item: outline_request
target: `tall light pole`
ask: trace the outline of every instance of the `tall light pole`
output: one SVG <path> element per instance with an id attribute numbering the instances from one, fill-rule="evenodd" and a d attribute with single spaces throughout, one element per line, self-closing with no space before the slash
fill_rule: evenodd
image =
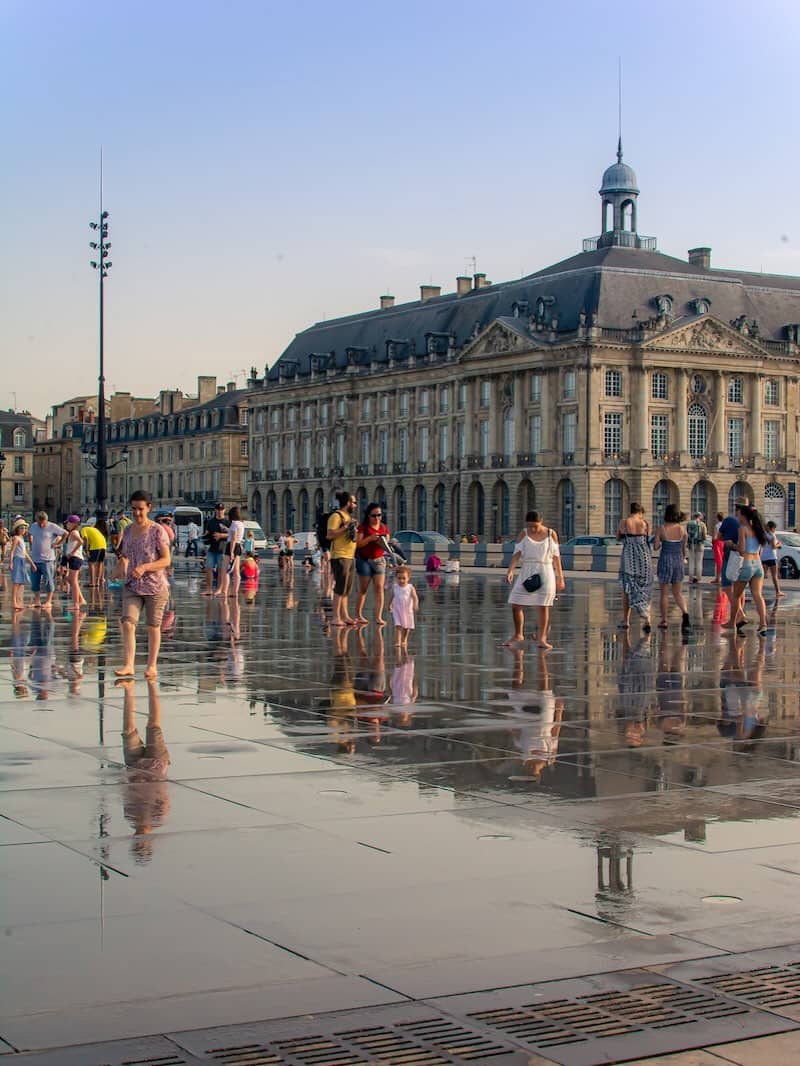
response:
<path id="1" fill-rule="evenodd" d="M 100 186 L 100 209 L 98 222 L 91 222 L 89 227 L 97 233 L 98 240 L 90 243 L 90 248 L 98 254 L 96 260 L 91 260 L 91 267 L 97 271 L 99 279 L 99 364 L 98 385 L 97 452 L 96 463 L 92 464 L 96 471 L 96 483 L 95 492 L 97 520 L 107 519 L 107 484 L 105 399 L 104 390 L 105 383 L 104 374 L 104 281 L 112 264 L 108 259 L 111 244 L 108 240 L 108 224 L 109 212 L 103 209 L 102 168 L 102 152 L 101 155 Z"/>
<path id="2" fill-rule="evenodd" d="M 6 459 L 6 455 L 0 450 L 0 518 L 2 518 L 2 478 L 5 467 Z"/>

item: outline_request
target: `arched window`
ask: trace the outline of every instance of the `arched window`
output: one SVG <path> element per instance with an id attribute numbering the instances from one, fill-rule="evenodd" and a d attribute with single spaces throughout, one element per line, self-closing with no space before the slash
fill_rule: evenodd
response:
<path id="1" fill-rule="evenodd" d="M 611 479 L 606 482 L 604 490 L 604 509 L 605 513 L 604 524 L 605 535 L 615 535 L 622 518 L 623 482 L 619 479 Z"/>
<path id="2" fill-rule="evenodd" d="M 398 485 L 395 490 L 394 495 L 394 504 L 395 526 L 397 530 L 406 528 L 407 524 L 407 516 L 406 495 L 404 486 Z"/>
<path id="3" fill-rule="evenodd" d="M 417 529 L 424 530 L 428 528 L 427 519 L 427 491 L 424 485 L 418 485 L 415 490 L 415 505 Z"/>
<path id="4" fill-rule="evenodd" d="M 689 406 L 688 413 L 688 450 L 692 459 L 700 459 L 705 456 L 708 442 L 708 415 L 702 404 L 694 403 Z"/>
<path id="5" fill-rule="evenodd" d="M 652 525 L 655 527 L 663 522 L 665 509 L 671 501 L 671 489 L 670 482 L 666 480 L 661 480 L 655 485 L 652 496 Z"/>
<path id="6" fill-rule="evenodd" d="M 366 489 L 363 485 L 358 488 L 356 493 L 357 505 L 357 510 L 356 515 L 359 523 L 362 519 L 368 502 Z"/>
<path id="7" fill-rule="evenodd" d="M 13 447 L 19 449 L 25 448 L 26 442 L 26 437 L 24 429 L 14 429 L 13 438 Z"/>
<path id="8" fill-rule="evenodd" d="M 776 482 L 770 482 L 765 487 L 764 495 L 763 516 L 764 521 L 774 521 L 779 529 L 785 526 L 785 495 L 782 486 Z"/>
<path id="9" fill-rule="evenodd" d="M 575 490 L 573 482 L 569 479 L 565 479 L 561 484 L 561 531 L 560 538 L 564 541 L 571 539 L 574 535 Z"/>
<path id="10" fill-rule="evenodd" d="M 436 530 L 440 533 L 444 535 L 446 530 L 446 522 L 447 518 L 446 509 L 446 493 L 445 486 L 441 483 L 436 486 L 434 497 L 434 525 Z"/>
<path id="11" fill-rule="evenodd" d="M 307 489 L 301 489 L 299 496 L 299 524 L 303 530 L 309 529 L 309 499 Z"/>
<path id="12" fill-rule="evenodd" d="M 509 534 L 510 520 L 510 496 L 508 485 L 501 480 L 495 484 L 492 500 L 492 535 L 495 540 Z"/>
<path id="13" fill-rule="evenodd" d="M 251 505 L 251 512 L 253 520 L 260 525 L 262 522 L 262 500 L 260 491 L 257 490 L 253 493 Z"/>
<path id="14" fill-rule="evenodd" d="M 693 515 L 698 512 L 704 516 L 704 520 L 708 521 L 709 517 L 709 506 L 708 483 L 704 481 L 699 481 L 692 487 L 691 498 L 691 514 Z"/>
<path id="15" fill-rule="evenodd" d="M 736 481 L 730 490 L 728 497 L 728 514 L 734 514 L 736 503 L 738 499 L 746 499 L 751 505 L 754 501 L 754 494 L 752 488 L 749 483 L 741 481 Z"/>
<path id="16" fill-rule="evenodd" d="M 274 490 L 269 490 L 267 497 L 267 508 L 268 514 L 269 532 L 274 535 L 278 532 L 278 512 L 277 497 Z"/>
<path id="17" fill-rule="evenodd" d="M 387 497 L 385 487 L 381 484 L 377 486 L 375 493 L 375 500 L 385 513 L 387 509 Z M 384 522 L 386 522 L 387 515 L 384 515 Z"/>
<path id="18" fill-rule="evenodd" d="M 284 528 L 289 529 L 294 529 L 294 516 L 295 512 L 293 496 L 291 490 L 285 489 L 283 496 L 283 506 Z"/>

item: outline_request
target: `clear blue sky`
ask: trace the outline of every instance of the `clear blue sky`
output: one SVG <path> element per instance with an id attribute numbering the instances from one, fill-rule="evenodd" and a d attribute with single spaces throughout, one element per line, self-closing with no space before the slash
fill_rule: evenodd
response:
<path id="1" fill-rule="evenodd" d="M 297 331 L 316 321 L 376 306 L 386 287 L 400 302 L 417 298 L 419 284 L 432 281 L 450 292 L 470 256 L 493 281 L 518 277 L 578 251 L 583 237 L 600 231 L 599 180 L 614 158 L 617 133 L 617 55 L 623 52 L 625 158 L 637 171 L 640 187 L 639 229 L 658 237 L 662 251 L 681 256 L 697 244 L 712 245 L 714 265 L 800 275 L 800 236 L 797 54 L 800 6 L 795 0 L 707 0 L 624 4 L 406 0 L 403 4 L 295 2 L 93 2 L 5 0 L 0 11 L 0 86 L 6 107 L 3 126 L 2 385 L 1 407 L 16 405 L 43 416 L 51 404 L 96 387 L 96 279 L 88 264 L 89 221 L 96 213 L 99 145 L 103 143 L 114 268 L 107 289 L 107 386 L 153 396 L 162 386 L 193 390 L 196 374 L 215 373 L 219 379 L 273 362 Z"/>

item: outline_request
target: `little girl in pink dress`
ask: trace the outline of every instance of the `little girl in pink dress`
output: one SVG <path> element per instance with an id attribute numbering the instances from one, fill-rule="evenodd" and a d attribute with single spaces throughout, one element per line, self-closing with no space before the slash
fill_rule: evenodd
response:
<path id="1" fill-rule="evenodd" d="M 410 582 L 411 573 L 409 567 L 401 566 L 395 570 L 395 581 L 391 588 L 388 609 L 392 616 L 395 626 L 395 645 L 407 647 L 409 632 L 415 628 L 415 613 L 418 609 L 419 603 L 416 590 Z"/>

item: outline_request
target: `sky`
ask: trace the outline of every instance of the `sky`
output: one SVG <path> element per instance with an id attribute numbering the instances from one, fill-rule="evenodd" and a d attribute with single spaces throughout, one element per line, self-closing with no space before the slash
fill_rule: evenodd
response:
<path id="1" fill-rule="evenodd" d="M 0 0 L 0 92 L 4 101 L 0 283 L 0 405 L 44 416 L 54 403 L 97 389 L 97 275 L 89 268 L 89 222 L 99 211 L 99 154 L 104 156 L 104 206 L 110 211 L 111 269 L 105 296 L 106 388 L 149 397 L 168 387 L 193 392 L 200 373 L 243 384 L 247 370 L 273 364 L 296 333 L 317 321 L 376 307 L 383 292 L 409 302 L 427 282 L 453 292 L 456 276 L 476 267 L 495 282 L 517 278 L 573 254 L 600 229 L 599 185 L 603 169 L 614 161 L 617 137 L 618 57 L 622 55 L 624 159 L 638 172 L 640 233 L 658 236 L 661 251 L 684 258 L 691 246 L 711 245 L 714 266 L 800 275 L 800 226 L 797 50 L 800 37 L 800 5 L 794 0 L 678 0 L 667 6 L 636 0 L 613 9 L 598 0 L 494 0 L 374 2 L 153 0 L 96 2 Z"/>

